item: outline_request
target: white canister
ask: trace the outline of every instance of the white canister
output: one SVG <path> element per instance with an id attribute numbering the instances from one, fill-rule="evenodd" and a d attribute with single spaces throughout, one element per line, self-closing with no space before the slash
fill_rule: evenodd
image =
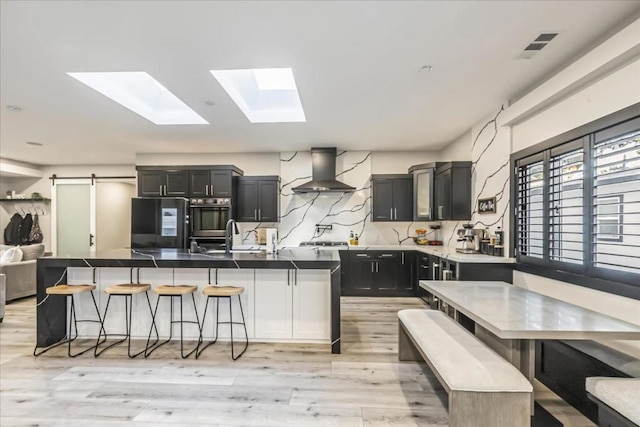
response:
<path id="1" fill-rule="evenodd" d="M 266 253 L 277 253 L 278 237 L 278 228 L 266 228 L 265 235 L 266 239 Z"/>

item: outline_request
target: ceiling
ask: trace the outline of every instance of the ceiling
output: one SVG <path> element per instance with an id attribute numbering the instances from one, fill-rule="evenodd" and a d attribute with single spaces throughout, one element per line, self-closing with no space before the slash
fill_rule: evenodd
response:
<path id="1" fill-rule="evenodd" d="M 0 157 L 38 164 L 87 164 L 134 163 L 135 153 L 232 152 L 302 150 L 315 146 L 329 145 L 350 150 L 435 150 L 458 137 L 506 100 L 512 100 L 553 73 L 640 8 L 638 1 L 343 1 L 324 2 L 290 1 L 273 2 L 207 1 L 5 1 L 0 1 Z M 292 67 L 307 119 L 307 123 L 251 124 L 211 75 L 209 69 Z M 211 124 L 207 125 L 157 126 L 65 74 L 84 71 L 147 71 Z M 527 45 L 543 32 L 561 33 L 531 60 L 516 59 Z M 419 72 L 422 65 L 433 65 L 432 72 Z M 20 113 L 7 110 L 6 105 L 20 106 Z M 26 141 L 41 142 L 43 147 L 27 145 Z"/>

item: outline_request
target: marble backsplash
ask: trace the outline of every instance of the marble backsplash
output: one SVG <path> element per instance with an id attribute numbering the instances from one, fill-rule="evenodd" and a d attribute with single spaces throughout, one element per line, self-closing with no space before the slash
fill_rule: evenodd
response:
<path id="1" fill-rule="evenodd" d="M 281 184 L 280 207 L 281 220 L 279 224 L 267 223 L 239 223 L 241 233 L 235 241 L 239 244 L 255 244 L 257 234 L 253 231 L 260 227 L 277 227 L 279 231 L 279 241 L 281 245 L 296 246 L 303 241 L 323 240 L 348 241 L 351 230 L 359 236 L 360 245 L 415 245 L 412 239 L 417 228 L 428 228 L 428 222 L 371 222 L 371 151 L 339 151 L 336 161 L 336 169 L 337 179 L 357 188 L 353 193 L 314 193 L 298 194 L 292 192 L 292 188 L 311 179 L 311 153 L 306 151 L 280 153 L 280 170 Z M 440 239 L 444 239 L 446 245 L 456 246 L 455 229 L 461 224 L 454 222 L 441 222 Z M 331 226 L 331 230 L 316 231 L 316 224 Z M 405 168 L 397 173 L 407 173 Z"/>

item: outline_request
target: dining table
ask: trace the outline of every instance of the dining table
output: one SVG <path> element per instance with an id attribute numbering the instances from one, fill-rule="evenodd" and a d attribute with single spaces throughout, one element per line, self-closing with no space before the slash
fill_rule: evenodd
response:
<path id="1" fill-rule="evenodd" d="M 600 339 L 617 340 L 640 340 L 640 326 L 620 319 L 504 282 L 492 281 L 427 281 L 420 281 L 419 285 L 435 303 L 434 307 L 445 312 L 472 331 L 483 342 L 519 369 L 522 374 L 533 384 L 535 376 L 535 340 L 596 340 Z"/>

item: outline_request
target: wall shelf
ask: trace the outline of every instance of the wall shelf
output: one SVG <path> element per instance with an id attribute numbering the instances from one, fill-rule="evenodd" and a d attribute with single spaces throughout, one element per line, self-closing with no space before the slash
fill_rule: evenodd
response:
<path id="1" fill-rule="evenodd" d="M 16 213 L 20 213 L 24 215 L 28 213 L 41 215 L 45 215 L 49 214 L 51 199 L 47 198 L 30 199 L 14 199 L 0 198 L 0 203 L 8 212 L 8 208 L 13 207 Z"/>

